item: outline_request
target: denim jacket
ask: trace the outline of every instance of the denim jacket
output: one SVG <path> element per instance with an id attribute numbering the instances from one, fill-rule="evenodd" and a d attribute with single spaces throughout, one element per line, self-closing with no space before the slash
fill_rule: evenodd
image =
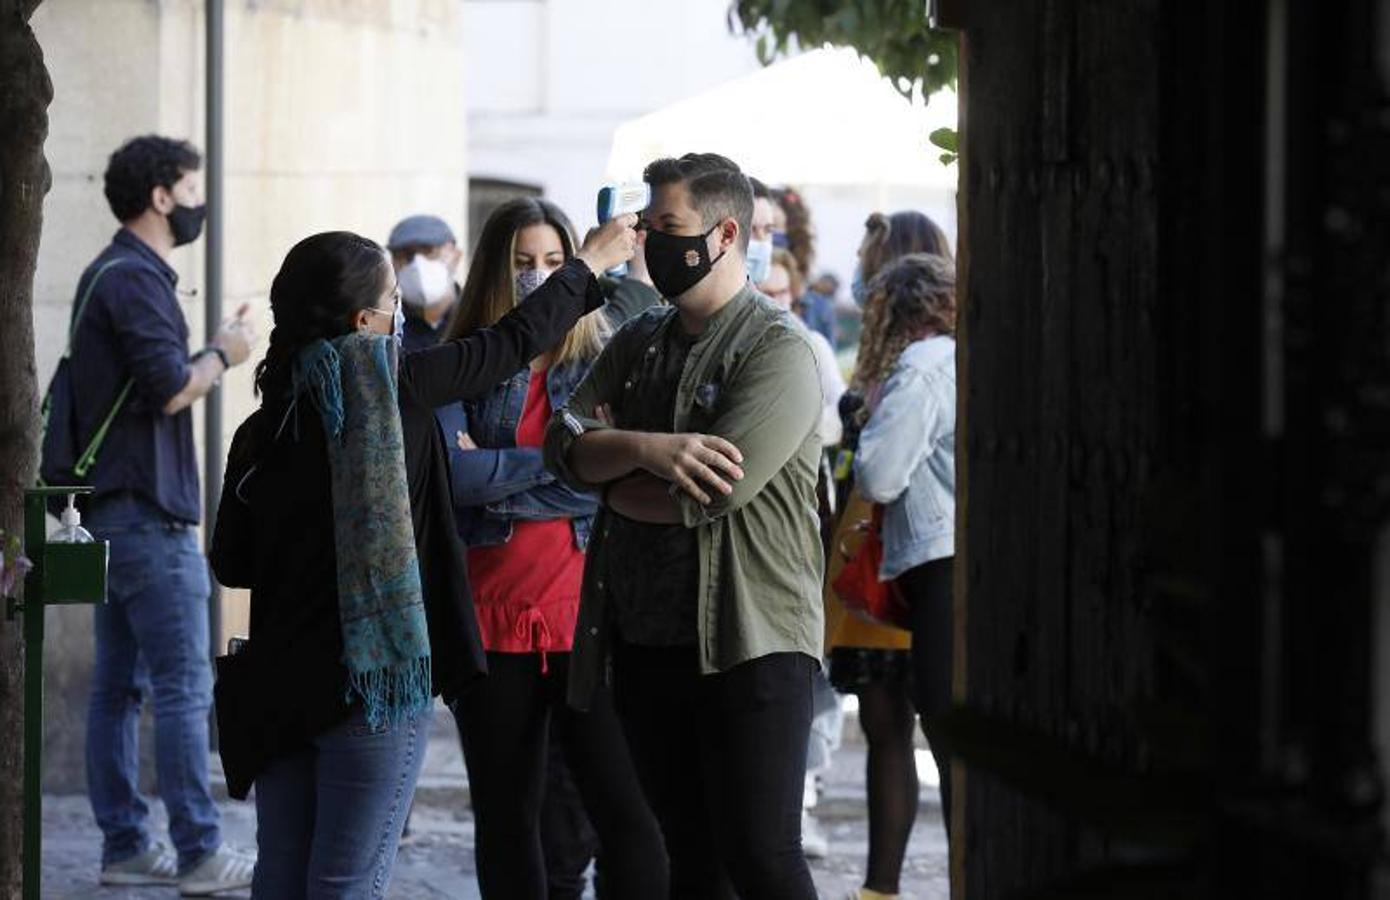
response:
<path id="1" fill-rule="evenodd" d="M 884 506 L 882 535 L 884 554 L 879 578 L 885 581 L 926 562 L 954 555 L 956 389 L 955 340 L 944 335 L 917 341 L 904 350 L 884 386 L 880 400 L 860 436 L 854 467 L 857 488 L 866 498 Z"/>
<path id="2" fill-rule="evenodd" d="M 514 521 L 570 518 L 577 549 L 586 550 L 598 501 L 593 494 L 576 492 L 559 481 L 544 468 L 541 447 L 516 447 L 516 432 L 533 373 L 525 368 L 481 398 L 452 404 L 435 411 L 450 451 L 451 488 L 460 537 L 467 546 L 500 545 L 510 540 Z M 547 390 L 552 409 L 561 409 L 589 369 L 589 363 L 576 363 L 547 371 Z M 459 450 L 455 436 L 459 430 L 468 434 L 480 449 L 468 451 Z"/>

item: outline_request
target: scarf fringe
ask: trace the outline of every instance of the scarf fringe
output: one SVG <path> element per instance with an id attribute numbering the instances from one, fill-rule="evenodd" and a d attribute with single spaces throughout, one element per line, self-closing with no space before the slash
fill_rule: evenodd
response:
<path id="1" fill-rule="evenodd" d="M 350 674 L 346 700 L 360 699 L 363 705 L 368 726 L 374 730 L 386 727 L 395 727 L 429 709 L 432 704 L 432 670 L 430 657 L 426 655 L 394 666 Z"/>

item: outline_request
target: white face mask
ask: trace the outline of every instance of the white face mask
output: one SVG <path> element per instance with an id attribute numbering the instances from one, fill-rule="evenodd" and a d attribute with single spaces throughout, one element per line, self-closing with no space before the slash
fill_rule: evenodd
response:
<path id="1" fill-rule="evenodd" d="M 768 277 L 773 249 L 773 244 L 770 238 L 765 240 L 749 240 L 746 256 L 746 260 L 749 278 L 755 285 L 762 283 Z"/>
<path id="2" fill-rule="evenodd" d="M 454 298 L 454 288 L 452 276 L 445 262 L 417 255 L 398 274 L 398 281 L 404 303 L 416 308 L 432 307 L 445 302 L 452 302 Z"/>

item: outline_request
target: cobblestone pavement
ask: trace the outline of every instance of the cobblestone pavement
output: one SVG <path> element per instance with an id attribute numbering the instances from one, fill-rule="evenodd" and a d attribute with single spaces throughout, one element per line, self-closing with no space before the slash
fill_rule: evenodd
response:
<path id="1" fill-rule="evenodd" d="M 408 836 L 401 847 L 389 895 L 394 900 L 467 900 L 478 897 L 472 854 L 473 823 L 467 800 L 467 782 L 451 716 L 442 712 L 437 716 Z M 825 780 L 825 791 L 815 812 L 831 844 L 828 858 L 812 862 L 814 878 L 823 898 L 841 900 L 861 882 L 867 849 L 867 829 L 864 816 L 863 783 L 864 748 L 851 717 L 846 740 Z M 177 896 L 172 888 L 114 889 L 97 885 L 100 838 L 84 796 L 46 796 L 44 814 L 44 897 L 65 900 L 128 900 Z M 933 790 L 925 787 L 903 874 L 902 890 L 910 900 L 944 900 L 948 897 L 946 845 L 939 803 Z M 255 815 L 251 803 L 223 801 L 225 839 L 238 846 L 254 848 Z M 163 812 L 158 801 L 151 803 L 158 833 L 162 833 Z M 249 897 L 249 892 L 224 894 L 228 897 Z"/>

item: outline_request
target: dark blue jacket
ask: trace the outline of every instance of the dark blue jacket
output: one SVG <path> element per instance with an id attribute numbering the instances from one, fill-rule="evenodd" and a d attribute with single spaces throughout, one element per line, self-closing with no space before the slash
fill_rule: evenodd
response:
<path id="1" fill-rule="evenodd" d="M 512 536 L 513 522 L 570 518 L 577 549 L 586 550 L 597 503 L 595 495 L 576 492 L 559 482 L 544 467 L 541 447 L 516 447 L 516 433 L 533 374 L 529 369 L 521 371 L 478 400 L 462 401 L 435 411 L 450 450 L 450 466 L 454 508 L 461 540 L 470 547 L 505 544 Z M 552 409 L 561 408 L 587 372 L 589 363 L 575 363 L 547 371 L 547 391 Z M 468 434 L 480 449 L 462 452 L 454 439 L 459 430 Z"/>
<path id="2" fill-rule="evenodd" d="M 76 296 L 81 297 L 94 273 L 105 263 L 118 257 L 121 262 L 102 273 L 74 333 L 70 362 L 76 405 L 77 431 L 85 445 L 109 413 L 123 385 L 130 379 L 135 384 L 125 405 L 114 420 L 90 474 L 95 503 L 121 495 L 154 507 L 163 518 L 197 524 L 202 513 L 191 409 L 186 408 L 171 416 L 162 412 L 165 405 L 184 388 L 189 378 L 189 329 L 176 295 L 177 276 L 170 265 L 135 235 L 123 227 L 78 281 Z"/>

